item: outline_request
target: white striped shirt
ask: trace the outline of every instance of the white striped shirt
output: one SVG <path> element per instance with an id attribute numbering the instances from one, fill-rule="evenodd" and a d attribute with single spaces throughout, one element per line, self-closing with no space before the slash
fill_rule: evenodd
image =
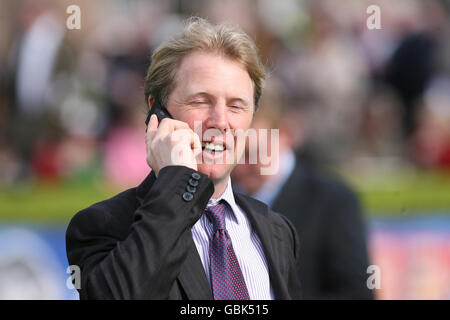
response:
<path id="1" fill-rule="evenodd" d="M 222 199 L 227 201 L 233 211 L 227 210 L 225 218 L 226 228 L 230 236 L 235 254 L 239 263 L 249 294 L 251 300 L 270 300 L 274 299 L 273 290 L 270 283 L 268 268 L 263 249 L 259 238 L 253 229 L 246 215 L 236 203 L 234 197 L 231 185 L 231 179 L 229 179 L 228 184 L 225 191 L 219 199 L 209 199 L 207 207 L 215 205 Z M 210 240 L 213 233 L 213 225 L 204 213 L 192 228 L 192 236 L 200 257 L 209 282 L 211 283 L 209 270 L 210 266 L 209 251 Z"/>

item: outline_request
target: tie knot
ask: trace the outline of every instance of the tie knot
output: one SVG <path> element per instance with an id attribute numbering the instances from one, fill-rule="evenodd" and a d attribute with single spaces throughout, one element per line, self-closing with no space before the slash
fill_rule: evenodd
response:
<path id="1" fill-rule="evenodd" d="M 226 229 L 225 219 L 226 209 L 227 211 L 227 206 L 226 202 L 221 200 L 218 204 L 213 206 L 207 207 L 205 211 L 207 214 L 207 216 L 213 225 L 213 227 L 214 231 L 223 229 L 222 230 Z"/>

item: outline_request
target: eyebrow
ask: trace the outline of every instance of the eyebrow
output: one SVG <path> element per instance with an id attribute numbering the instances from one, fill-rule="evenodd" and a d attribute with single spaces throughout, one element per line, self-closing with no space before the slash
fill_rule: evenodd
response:
<path id="1" fill-rule="evenodd" d="M 187 96 L 186 100 L 190 100 L 195 98 L 198 97 L 206 97 L 210 98 L 214 97 L 210 94 L 206 92 L 201 91 L 203 92 L 197 92 L 193 94 Z"/>

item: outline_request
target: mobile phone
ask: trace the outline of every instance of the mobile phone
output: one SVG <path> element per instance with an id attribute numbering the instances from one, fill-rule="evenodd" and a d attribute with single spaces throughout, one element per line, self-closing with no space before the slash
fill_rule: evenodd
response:
<path id="1" fill-rule="evenodd" d="M 165 118 L 172 118 L 172 117 L 166 108 L 162 105 L 156 100 L 155 100 L 151 108 L 148 113 L 145 123 L 147 128 L 152 114 L 156 114 L 157 117 L 159 122 L 160 122 Z"/>

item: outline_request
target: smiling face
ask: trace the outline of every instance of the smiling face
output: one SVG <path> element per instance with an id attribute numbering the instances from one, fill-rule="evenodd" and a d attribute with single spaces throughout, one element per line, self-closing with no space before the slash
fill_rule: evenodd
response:
<path id="1" fill-rule="evenodd" d="M 208 175 L 213 181 L 215 185 L 226 184 L 230 174 L 240 156 L 233 146 L 226 143 L 226 133 L 237 129 L 246 130 L 250 127 L 254 111 L 254 90 L 252 81 L 246 69 L 242 64 L 216 52 L 210 52 L 194 51 L 185 56 L 180 63 L 175 79 L 174 88 L 168 98 L 167 109 L 175 119 L 186 122 L 190 127 L 198 133 L 194 126 L 194 121 L 197 126 L 201 121 L 202 134 L 201 138 L 203 150 L 202 154 L 203 162 L 197 166 L 199 171 Z M 213 132 L 214 137 L 204 135 L 204 131 Z M 234 161 L 228 161 L 233 157 Z"/>

